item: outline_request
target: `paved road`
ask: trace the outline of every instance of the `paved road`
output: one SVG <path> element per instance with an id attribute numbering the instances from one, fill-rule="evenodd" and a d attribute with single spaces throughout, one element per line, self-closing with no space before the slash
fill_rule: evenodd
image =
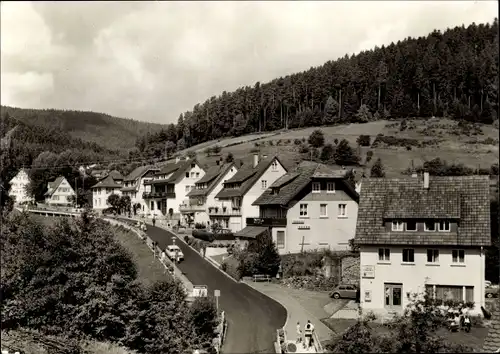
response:
<path id="1" fill-rule="evenodd" d="M 225 311 L 228 323 L 228 330 L 226 336 L 226 341 L 223 346 L 223 353 L 274 353 L 274 343 L 276 335 L 276 330 L 284 325 L 286 318 L 286 310 L 280 304 L 266 296 L 244 284 L 232 281 L 185 244 L 181 241 L 176 241 L 177 245 L 182 249 L 186 259 L 177 266 L 194 285 L 207 285 L 209 290 L 213 294 L 214 289 L 219 289 L 221 293 L 219 304 L 220 308 Z M 148 225 L 147 235 L 156 242 L 163 249 L 172 243 L 172 239 L 175 235 L 163 229 Z"/>

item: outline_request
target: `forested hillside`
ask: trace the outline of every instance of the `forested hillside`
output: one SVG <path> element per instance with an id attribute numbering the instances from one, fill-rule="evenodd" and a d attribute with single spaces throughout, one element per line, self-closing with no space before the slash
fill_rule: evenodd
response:
<path id="1" fill-rule="evenodd" d="M 38 126 L 48 129 L 58 129 L 63 132 L 67 132 L 71 138 L 79 138 L 84 141 L 96 143 L 108 149 L 116 150 L 119 149 L 129 149 L 133 147 L 137 138 L 149 132 L 158 132 L 164 126 L 160 124 L 136 121 L 136 120 L 113 117 L 107 114 L 83 111 L 70 111 L 50 109 L 46 110 L 14 108 L 14 107 L 1 106 L 1 114 L 2 118 L 7 112 L 12 117 L 34 126 Z"/>
<path id="2" fill-rule="evenodd" d="M 385 46 L 329 62 L 303 72 L 279 78 L 264 84 L 258 82 L 253 86 L 242 87 L 231 93 L 225 92 L 194 106 L 193 110 L 180 115 L 177 125 L 171 125 L 162 132 L 142 137 L 137 142 L 138 153 L 145 155 L 166 149 L 179 150 L 206 141 L 230 135 L 236 136 L 252 132 L 277 130 L 277 129 L 359 122 L 388 118 L 415 117 L 445 117 L 489 124 L 498 118 L 498 19 L 491 24 L 473 24 L 467 27 L 461 26 L 441 32 L 436 30 L 426 37 L 410 38 Z"/>

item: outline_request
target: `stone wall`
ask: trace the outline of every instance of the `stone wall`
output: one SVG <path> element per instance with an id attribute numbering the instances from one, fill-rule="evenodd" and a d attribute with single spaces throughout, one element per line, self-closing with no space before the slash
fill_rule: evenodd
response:
<path id="1" fill-rule="evenodd" d="M 355 284 L 359 285 L 360 277 L 360 257 L 344 257 L 341 262 L 341 282 L 349 284 Z"/>

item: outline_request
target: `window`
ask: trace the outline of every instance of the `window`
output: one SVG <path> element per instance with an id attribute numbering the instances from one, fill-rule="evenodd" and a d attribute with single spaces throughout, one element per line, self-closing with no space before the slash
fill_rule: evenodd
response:
<path id="1" fill-rule="evenodd" d="M 435 231 L 435 222 L 433 221 L 425 221 L 425 231 Z"/>
<path id="2" fill-rule="evenodd" d="M 416 221 L 411 220 L 406 222 L 406 231 L 417 231 L 417 225 Z"/>
<path id="3" fill-rule="evenodd" d="M 189 172 L 186 172 L 185 175 L 186 178 L 189 178 Z"/>
<path id="4" fill-rule="evenodd" d="M 195 176 L 195 172 L 191 172 L 191 178 L 194 178 Z"/>
<path id="5" fill-rule="evenodd" d="M 278 248 L 281 249 L 285 248 L 285 231 L 277 231 L 277 241 L 276 243 Z"/>
<path id="6" fill-rule="evenodd" d="M 320 204 L 320 217 L 327 217 L 327 204 Z"/>
<path id="7" fill-rule="evenodd" d="M 452 250 L 452 262 L 455 263 L 464 263 L 465 261 L 465 251 L 463 250 Z"/>
<path id="8" fill-rule="evenodd" d="M 299 215 L 302 217 L 307 217 L 308 215 L 308 208 L 307 210 L 308 205 L 306 204 L 300 204 L 300 211 Z"/>
<path id="9" fill-rule="evenodd" d="M 266 189 L 267 187 L 267 180 L 261 180 L 262 189 Z"/>
<path id="10" fill-rule="evenodd" d="M 187 185 L 185 187 L 185 192 L 189 192 L 190 191 L 190 187 L 191 186 Z"/>
<path id="11" fill-rule="evenodd" d="M 440 221 L 438 224 L 438 231 L 443 232 L 450 232 L 450 222 L 448 221 Z"/>
<path id="12" fill-rule="evenodd" d="M 379 248 L 378 252 L 379 254 L 379 261 L 390 261 L 390 249 L 386 248 Z"/>
<path id="13" fill-rule="evenodd" d="M 272 163 L 272 170 L 274 170 L 274 171 L 278 169 L 278 165 L 277 161 L 274 160 Z"/>
<path id="14" fill-rule="evenodd" d="M 335 183 L 333 182 L 327 182 L 327 193 L 335 193 Z"/>
<path id="15" fill-rule="evenodd" d="M 191 168 L 195 168 L 196 165 L 193 163 L 192 165 L 191 163 Z"/>
<path id="16" fill-rule="evenodd" d="M 414 263 L 414 249 L 403 249 L 402 258 L 403 262 L 410 263 Z"/>
<path id="17" fill-rule="evenodd" d="M 391 230 L 394 231 L 403 231 L 403 222 L 399 221 L 392 221 L 392 225 Z"/>
<path id="18" fill-rule="evenodd" d="M 345 217 L 346 215 L 346 204 L 339 204 L 338 209 L 338 216 L 341 217 Z"/>
<path id="19" fill-rule="evenodd" d="M 200 173 L 198 172 L 196 172 L 196 178 L 199 178 Z"/>
<path id="20" fill-rule="evenodd" d="M 427 252 L 427 262 L 430 263 L 438 263 L 439 261 L 439 250 L 435 249 L 428 249 Z"/>
<path id="21" fill-rule="evenodd" d="M 321 186 L 319 182 L 313 182 L 312 185 L 312 192 L 315 193 L 320 193 L 321 190 Z"/>

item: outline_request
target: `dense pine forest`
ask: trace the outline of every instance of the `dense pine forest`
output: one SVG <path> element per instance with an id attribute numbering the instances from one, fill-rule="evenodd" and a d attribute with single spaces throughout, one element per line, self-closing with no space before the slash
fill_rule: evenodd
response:
<path id="1" fill-rule="evenodd" d="M 247 86 L 230 93 L 224 91 L 220 96 L 207 99 L 204 103 L 196 104 L 192 110 L 181 114 L 176 125 L 172 124 L 156 134 L 148 134 L 138 139 L 136 145 L 139 155 L 161 155 L 165 149 L 174 151 L 210 140 L 228 136 L 236 136 L 249 133 L 301 127 L 327 125 L 383 119 L 415 117 L 450 117 L 455 119 L 490 124 L 497 119 L 498 107 L 498 18 L 490 24 L 475 24 L 449 29 L 443 32 L 436 30 L 426 37 L 410 38 L 354 55 L 327 62 L 322 66 L 264 83 L 257 82 L 253 87 Z"/>

